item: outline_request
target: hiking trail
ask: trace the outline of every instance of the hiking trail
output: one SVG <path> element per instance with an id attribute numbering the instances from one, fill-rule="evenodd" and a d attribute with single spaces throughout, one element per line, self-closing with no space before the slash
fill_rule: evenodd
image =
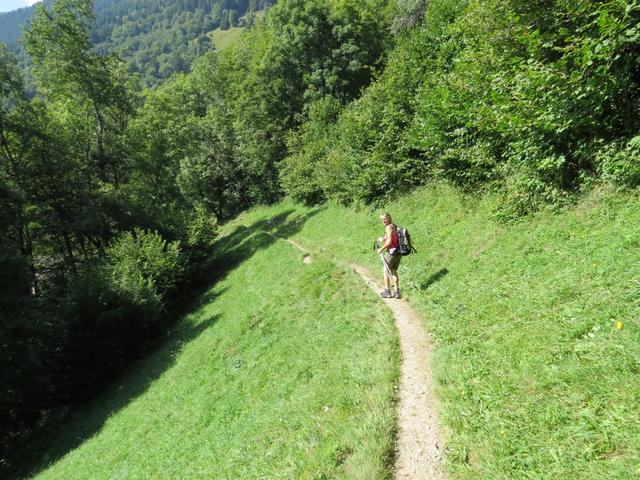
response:
<path id="1" fill-rule="evenodd" d="M 444 480 L 442 464 L 444 449 L 443 437 L 437 419 L 436 400 L 430 366 L 430 358 L 432 347 L 430 339 L 423 327 L 419 316 L 405 299 L 382 299 L 393 313 L 399 334 L 401 354 L 400 377 L 397 392 L 398 401 L 396 422 L 395 457 L 393 469 L 393 480 L 409 479 L 414 480 Z M 377 294 L 382 289 L 368 269 L 356 264 L 349 265 Z M 266 232 L 274 237 L 287 242 L 303 253 L 303 262 L 309 264 L 312 260 L 311 253 L 296 241 L 276 236 L 272 233 Z"/>

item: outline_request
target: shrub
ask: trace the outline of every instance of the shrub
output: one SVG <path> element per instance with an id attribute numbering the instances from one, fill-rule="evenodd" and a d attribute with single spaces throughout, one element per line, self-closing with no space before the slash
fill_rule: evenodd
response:
<path id="1" fill-rule="evenodd" d="M 640 136 L 636 136 L 625 145 L 621 145 L 619 141 L 606 146 L 598 152 L 596 156 L 598 167 L 603 179 L 609 183 L 618 187 L 627 188 L 632 188 L 640 186 Z"/>
<path id="2" fill-rule="evenodd" d="M 91 386 L 93 381 L 124 365 L 126 360 L 136 354 L 147 339 L 155 334 L 162 324 L 167 297 L 176 286 L 184 270 L 183 256 L 177 242 L 165 242 L 157 232 L 146 232 L 138 229 L 123 234 L 107 249 L 105 258 L 99 263 L 85 266 L 80 275 L 72 282 L 63 321 L 60 328 L 66 329 L 62 351 L 64 369 L 73 381 L 71 389 L 79 393 Z"/>
<path id="3" fill-rule="evenodd" d="M 198 269 L 205 260 L 211 255 L 213 246 L 217 236 L 217 221 L 216 217 L 208 212 L 204 207 L 196 206 L 193 212 L 190 216 L 187 222 L 186 233 L 186 242 L 188 247 L 189 263 L 191 269 Z"/>
<path id="4" fill-rule="evenodd" d="M 166 242 L 157 232 L 146 232 L 136 228 L 133 232 L 127 232 L 121 235 L 107 250 L 107 270 L 116 289 L 121 293 L 131 295 L 144 294 L 138 300 L 146 299 L 146 290 L 152 291 L 162 299 L 175 288 L 184 271 L 185 265 L 184 259 L 178 242 Z"/>

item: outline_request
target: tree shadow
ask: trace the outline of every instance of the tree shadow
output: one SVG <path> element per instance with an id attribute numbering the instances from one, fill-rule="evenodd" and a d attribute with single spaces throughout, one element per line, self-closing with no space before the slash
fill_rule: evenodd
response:
<path id="1" fill-rule="evenodd" d="M 12 461 L 11 471 L 4 470 L 9 478 L 21 478 L 34 475 L 51 465 L 99 432 L 109 417 L 123 408 L 145 392 L 151 384 L 175 363 L 176 355 L 182 346 L 196 338 L 205 330 L 213 326 L 220 319 L 218 314 L 196 322 L 180 321 L 169 331 L 144 350 L 144 356 L 130 365 L 112 381 L 106 382 L 97 395 L 81 405 L 71 405 L 79 410 L 70 413 L 66 410 L 58 415 L 62 421 L 54 421 L 38 430 L 36 440 L 33 435 L 21 445 L 14 445 L 16 454 Z M 292 216 L 295 210 L 288 210 L 275 216 L 261 218 L 249 226 L 240 225 L 230 233 L 218 239 L 215 244 L 215 252 L 206 265 L 206 283 L 191 286 L 198 291 L 186 296 L 184 306 L 177 306 L 173 311 L 183 316 L 214 301 L 224 290 L 213 286 L 241 264 L 249 259 L 259 251 L 300 231 L 305 222 L 325 208 L 319 207 L 305 214 Z"/>
<path id="2" fill-rule="evenodd" d="M 210 278 L 216 281 L 220 280 L 259 251 L 267 248 L 276 242 L 290 237 L 299 232 L 304 224 L 311 218 L 327 207 L 318 207 L 304 214 L 292 216 L 295 210 L 288 210 L 272 217 L 264 217 L 256 221 L 249 226 L 239 225 L 231 232 L 218 240 L 215 245 L 215 254 L 210 260 L 208 267 Z"/>
<path id="3" fill-rule="evenodd" d="M 38 431 L 37 439 L 29 438 L 29 444 L 16 446 L 20 456 L 14 459 L 14 470 L 7 473 L 7 478 L 18 478 L 31 477 L 53 464 L 99 432 L 110 417 L 133 401 L 147 390 L 149 386 L 175 363 L 175 358 L 183 346 L 196 338 L 204 331 L 211 327 L 220 319 L 220 315 L 215 314 L 195 322 L 180 321 L 172 331 L 168 331 L 165 337 L 157 341 L 155 345 L 146 351 L 143 357 L 129 365 L 123 372 L 105 386 L 99 394 L 79 407 L 63 422 L 54 422 Z M 209 303 L 224 292 L 216 288 L 195 301 L 201 306 Z M 67 417 L 65 412 L 60 416 Z"/>
<path id="4" fill-rule="evenodd" d="M 429 288 L 433 284 L 440 280 L 450 272 L 447 268 L 443 268 L 429 276 L 425 281 L 420 284 L 420 289 L 425 290 Z"/>

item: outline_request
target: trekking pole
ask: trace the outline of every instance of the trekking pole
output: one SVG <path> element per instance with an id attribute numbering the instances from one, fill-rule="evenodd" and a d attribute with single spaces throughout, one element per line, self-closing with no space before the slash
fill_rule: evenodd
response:
<path id="1" fill-rule="evenodd" d="M 392 274 L 389 266 L 382 253 L 378 253 L 378 255 L 382 261 L 383 267 L 385 271 L 389 276 L 390 280 L 392 278 Z M 378 241 L 374 241 L 374 251 L 378 252 L 376 251 L 379 249 L 379 245 Z"/>

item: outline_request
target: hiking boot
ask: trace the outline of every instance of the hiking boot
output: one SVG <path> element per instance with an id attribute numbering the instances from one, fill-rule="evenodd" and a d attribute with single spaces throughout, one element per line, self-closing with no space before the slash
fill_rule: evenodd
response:
<path id="1" fill-rule="evenodd" d="M 401 298 L 399 289 L 398 288 L 395 292 L 394 297 L 395 299 L 399 299 Z"/>
<path id="2" fill-rule="evenodd" d="M 385 289 L 384 291 L 380 293 L 380 297 L 385 298 L 392 298 L 392 297 L 391 293 L 389 289 Z"/>

